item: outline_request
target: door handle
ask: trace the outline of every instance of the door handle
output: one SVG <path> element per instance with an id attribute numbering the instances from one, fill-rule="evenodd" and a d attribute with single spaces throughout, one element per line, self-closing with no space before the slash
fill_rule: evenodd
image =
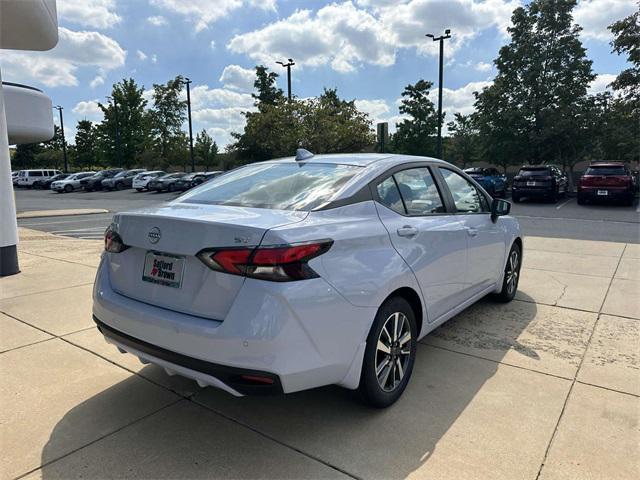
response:
<path id="1" fill-rule="evenodd" d="M 475 228 L 469 227 L 465 227 L 469 236 L 474 237 L 478 235 L 478 230 Z"/>
<path id="2" fill-rule="evenodd" d="M 405 237 L 411 237 L 415 236 L 418 232 L 418 230 L 414 227 L 407 225 L 404 226 L 399 228 L 398 227 L 397 232 L 398 236 Z"/>

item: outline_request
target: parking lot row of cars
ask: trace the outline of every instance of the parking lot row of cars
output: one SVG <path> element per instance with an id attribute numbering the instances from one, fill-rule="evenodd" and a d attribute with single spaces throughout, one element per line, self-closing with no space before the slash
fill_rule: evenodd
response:
<path id="1" fill-rule="evenodd" d="M 115 168 L 98 171 L 89 171 L 74 173 L 64 173 L 54 169 L 24 170 L 12 173 L 14 187 L 19 187 L 41 189 L 48 189 L 61 193 L 69 193 L 76 190 L 94 191 L 101 190 L 121 190 L 133 188 L 140 192 L 145 191 L 185 191 L 206 181 L 222 173 L 221 171 L 198 172 L 189 173 L 181 172 L 169 173 L 160 170 L 150 171 L 143 169 L 125 170 L 121 168 Z"/>

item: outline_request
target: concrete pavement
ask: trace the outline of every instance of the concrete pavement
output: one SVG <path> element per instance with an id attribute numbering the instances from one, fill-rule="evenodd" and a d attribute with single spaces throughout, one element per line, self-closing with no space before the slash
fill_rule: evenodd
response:
<path id="1" fill-rule="evenodd" d="M 371 410 L 354 401 L 353 393 L 333 386 L 287 396 L 235 398 L 213 388 L 202 389 L 188 379 L 167 376 L 163 370 L 122 354 L 102 340 L 91 321 L 91 285 L 103 243 L 57 236 L 21 228 L 20 258 L 22 274 L 0 279 L 0 478 L 57 478 L 378 478 L 489 479 L 640 478 L 640 354 L 640 249 L 638 245 L 528 237 L 525 242 L 525 261 L 518 299 L 506 305 L 482 301 L 421 340 L 412 380 L 401 401 L 387 410 Z"/>

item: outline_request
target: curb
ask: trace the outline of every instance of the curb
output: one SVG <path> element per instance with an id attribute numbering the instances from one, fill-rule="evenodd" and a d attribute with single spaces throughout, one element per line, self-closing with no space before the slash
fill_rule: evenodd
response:
<path id="1" fill-rule="evenodd" d="M 66 209 L 62 210 L 48 210 L 28 211 L 17 213 L 17 219 L 38 218 L 65 216 L 72 216 L 83 215 L 100 214 L 109 213 L 109 210 L 103 209 Z"/>

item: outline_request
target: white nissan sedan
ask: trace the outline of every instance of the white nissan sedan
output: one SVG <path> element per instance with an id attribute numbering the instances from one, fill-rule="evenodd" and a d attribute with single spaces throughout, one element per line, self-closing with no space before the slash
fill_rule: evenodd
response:
<path id="1" fill-rule="evenodd" d="M 453 165 L 433 158 L 383 154 L 315 155 L 300 149 L 295 157 L 250 164 L 217 177 L 165 205 L 116 215 L 105 233 L 105 248 L 94 287 L 94 319 L 107 341 L 143 360 L 197 381 L 200 386 L 215 386 L 235 395 L 293 392 L 331 384 L 358 390 L 370 405 L 386 407 L 399 399 L 410 378 L 415 361 L 417 340 L 487 294 L 504 303 L 515 298 L 522 256 L 522 238 L 517 220 L 509 216 L 510 203 L 490 197 L 474 180 Z"/>

